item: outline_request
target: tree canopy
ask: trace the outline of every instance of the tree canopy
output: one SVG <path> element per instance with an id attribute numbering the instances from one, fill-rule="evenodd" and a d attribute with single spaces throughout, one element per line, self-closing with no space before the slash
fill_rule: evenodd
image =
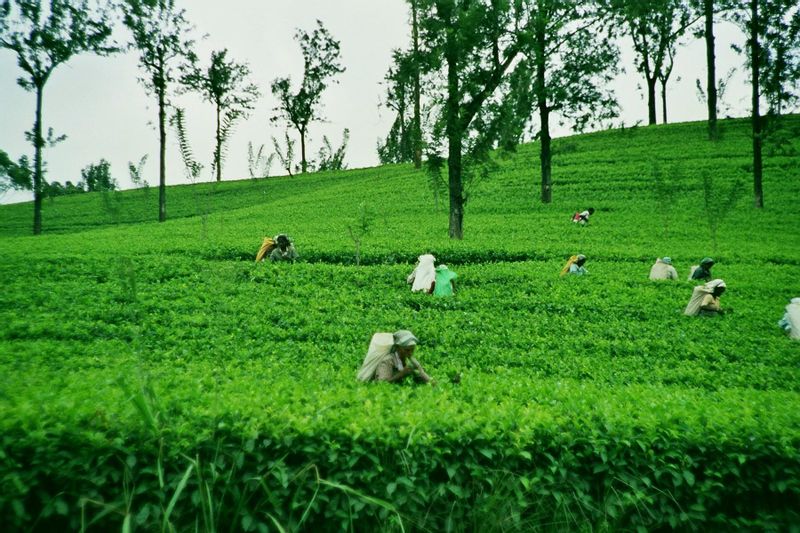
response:
<path id="1" fill-rule="evenodd" d="M 340 62 L 340 43 L 332 37 L 321 21 L 317 20 L 315 29 L 310 33 L 299 29 L 295 35 L 295 40 L 299 43 L 303 57 L 304 65 L 303 79 L 297 91 L 293 91 L 290 77 L 276 78 L 271 85 L 272 93 L 279 100 L 272 121 L 284 120 L 299 132 L 301 145 L 301 172 L 308 171 L 308 162 L 306 156 L 306 138 L 309 124 L 316 121 L 324 120 L 320 107 L 320 100 L 325 89 L 332 83 L 336 83 L 335 76 L 346 71 Z"/>

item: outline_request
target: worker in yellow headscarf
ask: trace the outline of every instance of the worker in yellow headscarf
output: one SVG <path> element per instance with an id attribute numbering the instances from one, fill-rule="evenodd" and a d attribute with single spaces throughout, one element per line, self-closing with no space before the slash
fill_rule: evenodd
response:
<path id="1" fill-rule="evenodd" d="M 583 266 L 586 261 L 586 256 L 581 254 L 571 256 L 563 268 L 560 275 L 563 276 L 568 275 L 583 275 L 588 274 L 588 270 Z"/>

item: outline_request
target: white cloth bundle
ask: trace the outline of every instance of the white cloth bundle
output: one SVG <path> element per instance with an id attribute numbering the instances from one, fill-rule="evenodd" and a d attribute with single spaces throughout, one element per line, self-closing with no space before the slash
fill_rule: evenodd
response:
<path id="1" fill-rule="evenodd" d="M 694 287 L 692 296 L 684 312 L 685 315 L 691 316 L 695 316 L 699 314 L 702 306 L 702 303 L 706 296 L 712 293 L 716 287 L 724 287 L 726 286 L 723 280 L 719 279 L 715 279 L 703 285 Z"/>
<path id="2" fill-rule="evenodd" d="M 793 298 L 790 303 L 786 307 L 786 318 L 790 326 L 789 336 L 793 339 L 800 339 L 800 298 Z"/>
<path id="3" fill-rule="evenodd" d="M 394 337 L 392 333 L 375 333 L 370 342 L 369 348 L 361 368 L 358 373 L 357 379 L 361 381 L 368 381 L 372 379 L 375 374 L 378 365 L 386 359 L 392 357 L 392 348 L 394 344 Z"/>
<path id="4" fill-rule="evenodd" d="M 429 291 L 435 280 L 435 257 L 429 253 L 418 257 L 418 263 L 414 270 L 407 278 L 407 282 L 412 284 L 412 292 L 425 291 Z"/>

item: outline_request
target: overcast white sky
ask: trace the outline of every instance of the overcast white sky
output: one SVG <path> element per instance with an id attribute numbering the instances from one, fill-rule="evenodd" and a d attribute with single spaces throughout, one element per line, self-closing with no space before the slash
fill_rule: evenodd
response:
<path id="1" fill-rule="evenodd" d="M 391 49 L 407 46 L 409 38 L 408 14 L 405 0 L 226 0 L 196 0 L 182 2 L 198 35 L 209 34 L 196 47 L 199 57 L 208 59 L 212 50 L 228 48 L 230 58 L 250 64 L 253 79 L 263 94 L 249 120 L 240 122 L 231 139 L 223 179 L 248 178 L 247 141 L 271 148 L 270 136 L 281 137 L 283 126 L 269 122 L 275 102 L 269 88 L 274 77 L 290 75 L 295 82 L 302 76 L 302 58 L 293 36 L 297 28 L 311 30 L 318 18 L 341 43 L 342 61 L 347 70 L 322 98 L 328 123 L 311 125 L 309 157 L 314 157 L 325 134 L 338 146 L 343 128 L 350 128 L 351 136 L 346 162 L 350 168 L 377 165 L 376 142 L 386 135 L 393 119 L 392 113 L 379 105 L 385 93 L 382 81 L 391 59 Z M 153 185 L 158 183 L 158 159 L 157 108 L 137 81 L 138 71 L 136 55 L 128 53 L 108 57 L 78 56 L 55 71 L 45 88 L 43 117 L 45 130 L 50 127 L 69 139 L 45 153 L 49 180 L 79 182 L 81 169 L 104 158 L 111 162 L 111 172 L 123 188 L 131 187 L 126 163 L 150 155 L 143 176 Z M 21 73 L 12 52 L 0 49 L 0 147 L 15 158 L 33 152 L 23 134 L 33 126 L 35 97 L 15 84 Z M 670 122 L 704 119 L 705 107 L 696 97 L 695 78 L 705 79 L 705 54 L 703 42 L 691 39 L 678 53 L 668 97 Z M 187 110 L 188 132 L 196 156 L 207 165 L 202 180 L 210 180 L 214 124 L 213 107 L 190 94 L 174 99 Z M 621 122 L 630 125 L 640 120 L 646 124 L 646 103 L 637 87 L 642 84 L 633 66 L 633 54 L 625 40 L 621 62 L 628 70 L 614 83 L 622 110 Z M 737 29 L 728 24 L 717 25 L 718 72 L 722 75 L 743 62 L 729 47 L 743 38 Z M 745 115 L 748 103 L 747 73 L 739 68 L 725 97 L 733 116 Z M 167 170 L 169 184 L 187 183 L 173 133 L 169 130 Z M 0 204 L 31 199 L 28 192 L 9 192 L 0 197 Z M 558 136 L 569 134 L 563 127 L 553 132 Z M 120 30 L 116 37 L 122 41 L 128 37 Z M 276 163 L 271 174 L 282 173 Z"/>

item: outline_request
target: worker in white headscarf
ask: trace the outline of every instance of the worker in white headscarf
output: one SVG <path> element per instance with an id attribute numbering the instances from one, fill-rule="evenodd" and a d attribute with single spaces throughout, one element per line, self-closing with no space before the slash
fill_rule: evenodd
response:
<path id="1" fill-rule="evenodd" d="M 415 374 L 420 380 L 426 383 L 435 384 L 433 380 L 424 370 L 418 361 L 413 355 L 418 340 L 409 330 L 400 330 L 394 333 L 377 333 L 373 335 L 368 351 L 357 377 L 359 381 L 376 381 L 399 382 L 409 375 Z"/>
<path id="2" fill-rule="evenodd" d="M 692 296 L 683 314 L 690 316 L 707 315 L 712 315 L 722 313 L 722 309 L 720 305 L 720 296 L 726 291 L 726 286 L 723 280 L 719 279 L 715 279 L 703 285 L 697 286 L 693 289 Z"/>
<path id="3" fill-rule="evenodd" d="M 418 257 L 418 262 L 415 268 L 407 278 L 407 283 L 412 284 L 411 292 L 416 292 L 423 291 L 429 294 L 436 279 L 436 273 L 434 264 L 435 260 L 434 256 L 430 254 L 425 254 Z"/>
<path id="4" fill-rule="evenodd" d="M 649 280 L 669 280 L 678 279 L 677 271 L 674 268 L 670 257 L 666 256 L 662 258 L 657 258 L 656 263 L 651 268 L 649 276 Z"/>
<path id="5" fill-rule="evenodd" d="M 800 340 L 800 298 L 793 298 L 787 306 L 786 306 L 784 315 L 778 324 L 784 329 L 791 339 Z"/>

